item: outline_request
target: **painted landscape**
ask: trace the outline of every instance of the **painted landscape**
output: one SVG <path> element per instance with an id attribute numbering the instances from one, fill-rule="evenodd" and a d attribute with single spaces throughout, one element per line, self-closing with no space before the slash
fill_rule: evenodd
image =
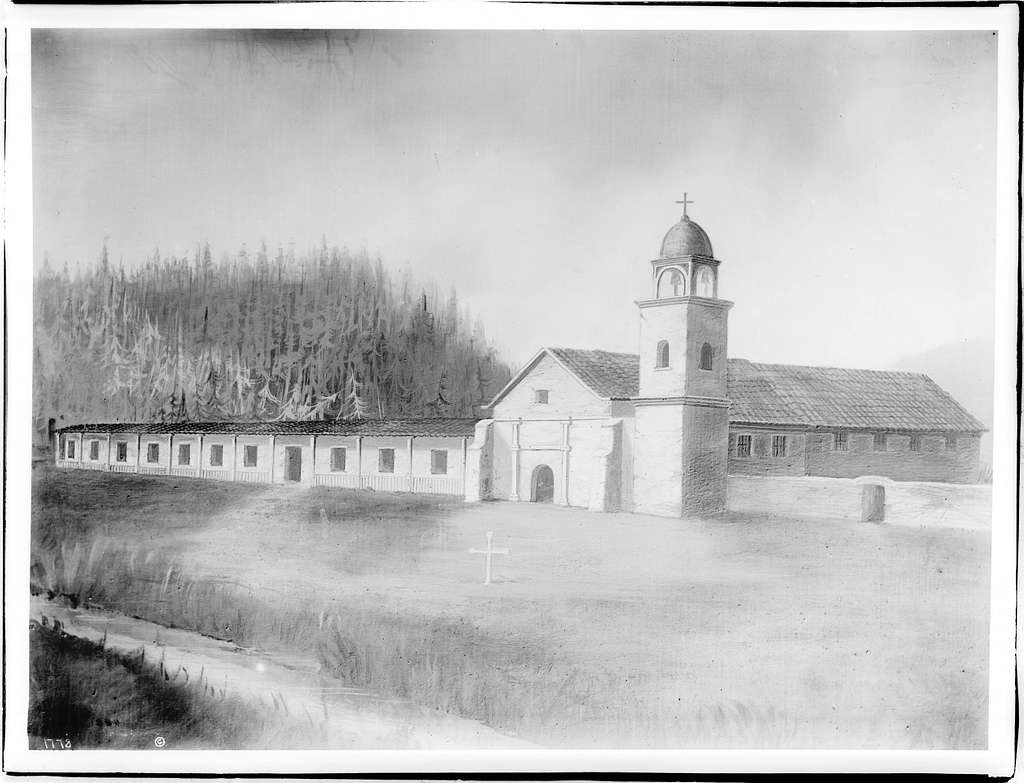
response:
<path id="1" fill-rule="evenodd" d="M 631 749 L 981 750 L 989 748 L 992 513 L 992 210 L 995 41 L 987 30 L 856 33 L 751 31 L 35 30 L 32 37 L 33 109 L 32 409 L 31 500 L 28 739 L 31 750 L 414 750 Z"/>

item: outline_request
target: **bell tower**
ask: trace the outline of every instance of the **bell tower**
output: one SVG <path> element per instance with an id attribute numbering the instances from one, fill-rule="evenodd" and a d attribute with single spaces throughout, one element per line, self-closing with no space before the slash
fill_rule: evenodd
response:
<path id="1" fill-rule="evenodd" d="M 728 450 L 727 347 L 727 316 L 732 303 L 718 298 L 720 261 L 715 258 L 707 233 L 687 215 L 691 202 L 684 193 L 682 218 L 665 233 L 659 256 L 651 261 L 652 298 L 636 302 L 640 318 L 639 375 L 639 396 L 636 402 L 636 449 L 633 493 L 637 511 L 676 516 L 724 511 Z"/>

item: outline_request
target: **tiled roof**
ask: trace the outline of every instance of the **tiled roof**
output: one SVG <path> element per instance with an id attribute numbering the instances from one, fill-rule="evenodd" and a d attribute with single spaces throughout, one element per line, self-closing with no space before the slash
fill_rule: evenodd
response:
<path id="1" fill-rule="evenodd" d="M 728 396 L 731 402 L 730 421 L 734 423 L 909 431 L 984 431 L 983 425 L 926 375 L 916 373 L 755 363 L 742 359 L 728 359 Z M 638 355 L 551 347 L 550 351 L 600 397 L 616 399 L 636 398 L 639 393 L 639 359 Z"/>
<path id="2" fill-rule="evenodd" d="M 615 399 L 627 399 L 638 395 L 639 379 L 639 357 L 634 354 L 615 353 L 598 350 L 586 350 L 562 348 L 548 348 L 547 350 L 570 369 L 581 380 L 600 397 Z"/>
<path id="3" fill-rule="evenodd" d="M 743 359 L 728 359 L 728 390 L 731 423 L 905 431 L 937 431 L 982 432 L 985 427 L 926 375 L 916 373 L 754 363 Z M 411 437 L 447 436 L 472 437 L 476 421 L 472 419 L 421 419 L 338 421 L 116 423 L 72 425 L 58 432 L 124 432 L 148 434 L 209 433 L 267 435 L 274 434 L 319 434 Z M 599 397 L 614 399 L 636 398 L 639 393 L 639 356 L 595 350 L 551 348 L 547 349 Z"/>
<path id="4" fill-rule="evenodd" d="M 109 433 L 179 434 L 286 435 L 309 435 L 316 434 L 350 436 L 374 436 L 421 437 L 440 436 L 473 437 L 476 419 L 436 418 L 417 419 L 404 419 L 336 421 L 319 420 L 307 421 L 274 421 L 194 422 L 188 421 L 156 423 L 92 423 L 67 426 L 57 431 L 63 433 L 86 432 Z"/>
<path id="5" fill-rule="evenodd" d="M 879 430 L 922 431 L 984 431 L 983 425 L 926 375 L 918 373 L 756 363 L 740 359 L 730 359 L 728 366 L 728 395 L 731 401 L 730 420 L 739 423 L 793 424 L 826 427 L 869 428 Z"/>

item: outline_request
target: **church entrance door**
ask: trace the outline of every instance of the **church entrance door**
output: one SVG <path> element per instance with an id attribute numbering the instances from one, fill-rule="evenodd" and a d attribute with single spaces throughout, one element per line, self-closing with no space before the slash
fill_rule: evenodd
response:
<path id="1" fill-rule="evenodd" d="M 546 465 L 540 465 L 533 471 L 532 484 L 532 501 L 540 503 L 551 503 L 554 499 L 554 475 L 552 469 Z"/>

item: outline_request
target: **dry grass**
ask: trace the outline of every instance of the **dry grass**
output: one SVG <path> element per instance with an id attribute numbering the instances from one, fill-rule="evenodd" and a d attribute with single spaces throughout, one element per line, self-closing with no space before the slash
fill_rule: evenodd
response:
<path id="1" fill-rule="evenodd" d="M 202 677 L 179 680 L 179 672 L 165 671 L 161 662 L 147 662 L 141 653 L 130 655 L 114 653 L 100 644 L 65 634 L 59 624 L 43 619 L 43 623 L 30 622 L 30 665 L 29 746 L 33 749 L 216 749 L 238 749 L 248 747 L 315 747 L 321 743 L 316 723 L 296 721 L 275 710 L 260 709 L 211 685 Z"/>
<path id="2" fill-rule="evenodd" d="M 279 490 L 48 471 L 37 477 L 33 574 L 34 590 L 282 654 L 315 654 L 323 669 L 344 683 L 408 698 L 544 744 L 573 746 L 712 747 L 980 747 L 985 737 L 984 617 L 987 610 L 987 536 L 959 531 L 927 531 L 755 519 L 691 522 L 496 505 L 458 510 L 434 498 L 323 490 Z M 490 529 L 498 529 L 514 556 L 499 563 L 496 585 L 480 586 L 480 562 L 465 553 Z"/>

